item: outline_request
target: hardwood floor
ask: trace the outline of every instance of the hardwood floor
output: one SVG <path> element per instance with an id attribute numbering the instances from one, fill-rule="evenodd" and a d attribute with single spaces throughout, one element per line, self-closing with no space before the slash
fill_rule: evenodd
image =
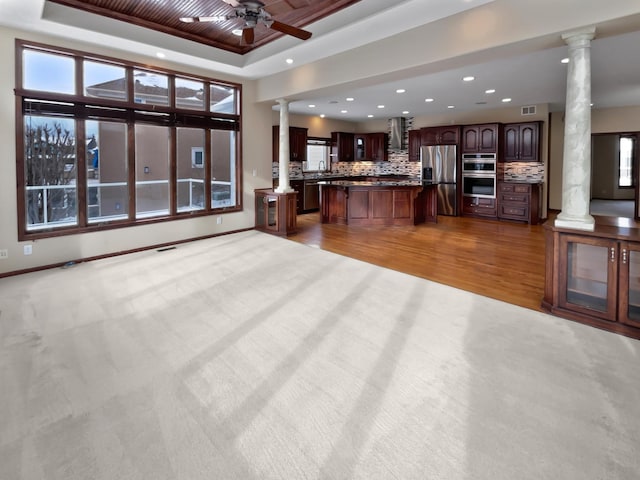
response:
<path id="1" fill-rule="evenodd" d="M 318 212 L 298 216 L 298 233 L 287 237 L 291 240 L 388 268 L 396 270 L 531 309 L 539 310 L 544 288 L 544 228 L 540 225 L 535 225 L 461 217 L 438 217 L 438 223 L 404 227 L 362 227 L 320 224 Z"/>

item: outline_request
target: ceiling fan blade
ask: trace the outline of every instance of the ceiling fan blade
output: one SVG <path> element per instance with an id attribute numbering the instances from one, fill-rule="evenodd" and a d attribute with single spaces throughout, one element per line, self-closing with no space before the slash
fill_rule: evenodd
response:
<path id="1" fill-rule="evenodd" d="M 293 26 L 282 23 L 273 19 L 269 27 L 275 30 L 298 38 L 302 40 L 308 40 L 312 35 L 312 33 L 298 28 Z"/>
<path id="2" fill-rule="evenodd" d="M 254 28 L 252 27 L 244 27 L 242 31 L 242 38 L 243 42 L 247 45 L 252 45 L 254 42 Z"/>

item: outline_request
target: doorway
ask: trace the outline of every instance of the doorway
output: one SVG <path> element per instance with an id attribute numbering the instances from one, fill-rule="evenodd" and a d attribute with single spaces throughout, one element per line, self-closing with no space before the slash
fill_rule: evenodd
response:
<path id="1" fill-rule="evenodd" d="M 637 218 L 638 210 L 638 177 L 639 171 L 637 163 L 638 151 L 637 132 L 619 133 L 596 134 L 592 135 L 591 184 L 591 191 L 590 214 L 595 215 L 612 216 L 630 218 Z"/>

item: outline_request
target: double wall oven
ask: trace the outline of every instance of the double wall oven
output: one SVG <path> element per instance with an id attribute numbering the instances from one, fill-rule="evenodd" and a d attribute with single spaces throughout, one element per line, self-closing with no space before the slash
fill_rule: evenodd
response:
<path id="1" fill-rule="evenodd" d="M 462 155 L 462 192 L 464 196 L 468 196 L 484 198 L 496 198 L 496 153 L 466 153 Z"/>

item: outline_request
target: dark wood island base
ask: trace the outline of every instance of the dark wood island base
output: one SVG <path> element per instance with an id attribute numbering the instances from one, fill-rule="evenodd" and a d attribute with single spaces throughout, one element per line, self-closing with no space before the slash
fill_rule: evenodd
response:
<path id="1" fill-rule="evenodd" d="M 322 223 L 368 226 L 389 226 L 412 225 L 427 222 L 437 222 L 437 185 L 411 181 L 351 181 L 340 180 L 321 182 L 321 203 L 320 214 Z"/>

